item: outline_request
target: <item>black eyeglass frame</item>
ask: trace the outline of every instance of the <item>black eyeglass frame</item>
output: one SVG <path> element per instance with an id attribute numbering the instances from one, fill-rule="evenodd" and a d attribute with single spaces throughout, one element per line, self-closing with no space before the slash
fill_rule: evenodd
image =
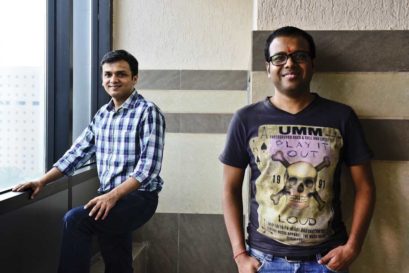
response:
<path id="1" fill-rule="evenodd" d="M 307 59 L 307 57 L 305 61 L 296 60 L 298 59 L 293 57 L 296 54 L 304 54 L 310 59 L 311 59 L 311 55 L 309 52 L 305 51 L 295 51 L 295 52 L 288 54 L 281 52 L 273 55 L 269 57 L 268 61 L 272 63 L 273 65 L 278 66 L 284 65 L 288 60 L 288 58 L 292 57 L 291 58 L 294 62 L 298 64 L 299 63 L 305 63 Z M 273 63 L 272 58 L 278 55 L 281 55 L 286 57 L 285 60 L 284 60 L 278 64 Z"/>

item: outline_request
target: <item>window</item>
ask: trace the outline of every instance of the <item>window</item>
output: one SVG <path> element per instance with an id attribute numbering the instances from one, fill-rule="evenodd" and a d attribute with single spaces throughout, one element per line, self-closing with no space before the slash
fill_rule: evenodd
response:
<path id="1" fill-rule="evenodd" d="M 2 3 L 2 8 L 0 14 L 0 32 L 3 38 L 0 44 L 0 178 L 0 189 L 6 188 L 20 181 L 35 178 L 44 172 L 45 166 L 44 156 L 45 150 L 45 92 L 46 18 L 46 0 L 15 0 Z"/>
<path id="2" fill-rule="evenodd" d="M 107 102 L 107 97 L 100 82 L 99 61 L 106 52 L 111 49 L 112 9 L 112 0 L 84 0 L 66 1 L 48 0 L 48 11 L 55 11 L 55 15 L 49 13 L 49 35 L 47 86 L 47 141 L 46 164 L 47 168 L 51 167 L 53 163 L 57 161 L 70 146 L 73 140 L 81 131 L 100 106 Z M 79 100 L 86 101 L 87 107 L 79 106 Z"/>
<path id="3" fill-rule="evenodd" d="M 0 44 L 0 193 L 17 183 L 39 177 L 56 162 L 70 146 L 73 140 L 85 127 L 98 108 L 107 102 L 108 98 L 100 83 L 99 59 L 111 48 L 112 10 L 112 0 L 71 0 L 67 1 L 49 0 L 15 0 L 2 3 L 0 14 L 0 30 L 3 38 Z"/>

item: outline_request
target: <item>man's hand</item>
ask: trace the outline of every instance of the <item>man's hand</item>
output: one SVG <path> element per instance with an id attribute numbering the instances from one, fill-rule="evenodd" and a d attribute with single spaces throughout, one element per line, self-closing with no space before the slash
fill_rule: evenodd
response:
<path id="1" fill-rule="evenodd" d="M 64 174 L 55 167 L 51 168 L 47 173 L 37 180 L 19 184 L 12 188 L 12 191 L 16 192 L 20 192 L 25 191 L 31 189 L 32 193 L 30 197 L 32 199 L 43 189 L 46 184 L 56 180 L 59 178 L 63 177 Z"/>
<path id="2" fill-rule="evenodd" d="M 247 253 L 244 253 L 240 255 L 235 259 L 239 272 L 240 273 L 256 273 L 261 264 L 257 259 L 253 257 L 248 255 Z"/>
<path id="3" fill-rule="evenodd" d="M 92 208 L 89 214 L 90 218 L 91 217 L 95 215 L 95 219 L 96 221 L 100 219 L 103 220 L 106 218 L 109 212 L 115 205 L 119 199 L 119 196 L 112 191 L 94 198 L 89 201 L 84 207 L 84 209 Z"/>
<path id="4" fill-rule="evenodd" d="M 129 193 L 139 188 L 141 184 L 134 177 L 130 177 L 121 184 L 109 192 L 94 198 L 87 203 L 84 207 L 85 209 L 92 208 L 89 214 L 90 218 L 95 215 L 95 220 L 100 220 L 98 219 L 104 220 L 107 216 L 110 210 L 114 207 L 118 200 L 125 196 Z"/>
<path id="5" fill-rule="evenodd" d="M 19 184 L 12 188 L 12 191 L 16 192 L 20 192 L 28 190 L 32 190 L 32 193 L 30 197 L 32 199 L 43 189 L 44 185 L 42 182 L 38 181 L 31 181 L 25 183 Z"/>
<path id="6" fill-rule="evenodd" d="M 347 245 L 342 245 L 332 250 L 319 260 L 319 263 L 327 266 L 329 270 L 336 271 L 342 271 L 347 270 L 349 266 L 357 257 L 359 253 L 359 251 L 357 251 Z"/>

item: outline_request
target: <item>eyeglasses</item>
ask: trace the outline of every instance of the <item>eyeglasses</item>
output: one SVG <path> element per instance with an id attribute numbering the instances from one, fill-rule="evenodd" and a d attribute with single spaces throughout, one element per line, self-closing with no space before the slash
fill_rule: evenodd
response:
<path id="1" fill-rule="evenodd" d="M 284 65 L 287 61 L 289 57 L 296 63 L 305 63 L 309 60 L 310 56 L 311 55 L 307 52 L 301 51 L 297 51 L 290 54 L 283 53 L 279 53 L 274 55 L 269 58 L 269 62 L 273 63 L 272 64 L 277 66 Z"/>

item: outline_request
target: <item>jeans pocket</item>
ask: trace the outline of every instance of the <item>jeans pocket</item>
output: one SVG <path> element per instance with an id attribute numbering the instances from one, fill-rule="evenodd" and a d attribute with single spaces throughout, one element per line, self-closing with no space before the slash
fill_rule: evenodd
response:
<path id="1" fill-rule="evenodd" d="M 263 259 L 258 261 L 261 263 L 259 267 L 257 268 L 256 272 L 261 272 L 261 271 L 263 268 L 266 262 L 266 261 L 267 260 Z"/>
<path id="2" fill-rule="evenodd" d="M 256 251 L 250 251 L 249 254 L 251 256 L 257 260 L 260 264 L 257 269 L 256 272 L 260 272 L 260 271 L 264 265 L 266 261 L 265 257 L 261 256 L 263 255 L 257 255 L 259 254 L 254 252 Z"/>

